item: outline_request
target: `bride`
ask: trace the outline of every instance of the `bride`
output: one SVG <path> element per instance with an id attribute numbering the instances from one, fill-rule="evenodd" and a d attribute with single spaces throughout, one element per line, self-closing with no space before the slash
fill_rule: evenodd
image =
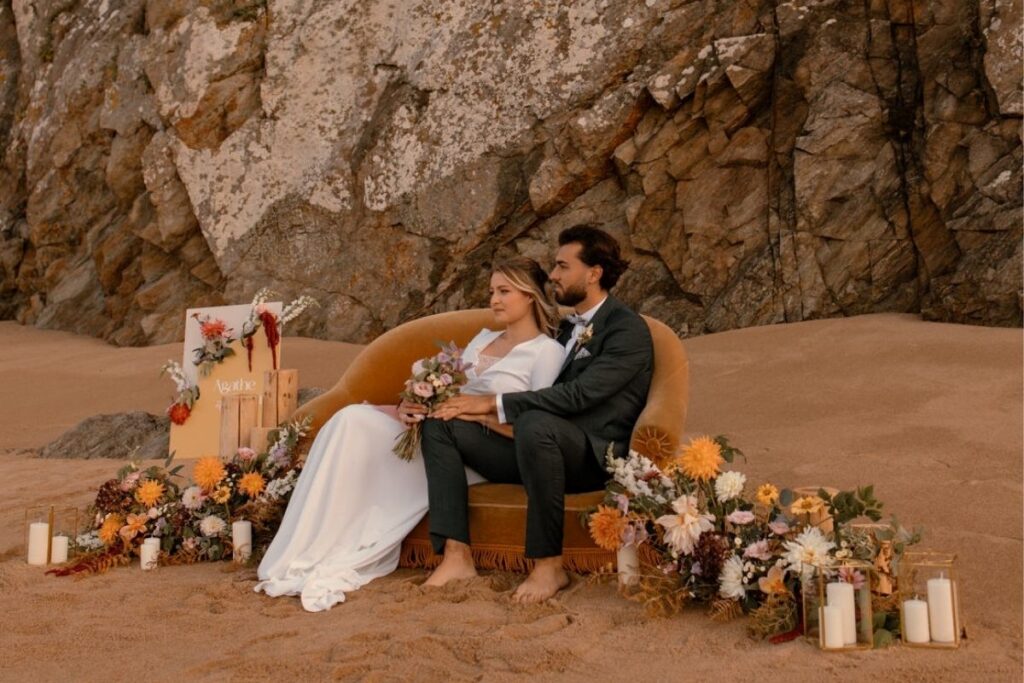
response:
<path id="1" fill-rule="evenodd" d="M 407 463 L 391 451 L 403 429 L 394 407 L 351 405 L 336 413 L 317 435 L 278 531 L 259 566 L 257 590 L 270 596 L 299 595 L 306 611 L 323 611 L 344 600 L 346 594 L 396 569 L 402 541 L 427 511 L 427 480 L 421 457 Z M 462 394 L 491 394 L 544 388 L 554 383 L 564 359 L 564 347 L 552 338 L 557 322 L 557 310 L 545 292 L 547 274 L 533 259 L 519 258 L 496 265 L 490 278 L 490 307 L 500 331 L 482 329 L 465 348 L 464 360 L 472 365 Z M 479 429 L 492 429 L 511 439 L 511 427 L 480 421 Z M 480 483 L 485 479 L 467 468 L 468 484 Z"/>

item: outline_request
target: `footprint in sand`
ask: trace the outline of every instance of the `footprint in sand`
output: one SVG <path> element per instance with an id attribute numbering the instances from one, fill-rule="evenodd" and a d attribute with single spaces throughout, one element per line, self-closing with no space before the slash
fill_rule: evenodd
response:
<path id="1" fill-rule="evenodd" d="M 555 614 L 540 618 L 531 622 L 510 624 L 495 630 L 494 635 L 500 638 L 507 638 L 515 640 L 529 639 L 553 634 L 566 628 L 574 623 L 574 618 L 567 614 Z"/>

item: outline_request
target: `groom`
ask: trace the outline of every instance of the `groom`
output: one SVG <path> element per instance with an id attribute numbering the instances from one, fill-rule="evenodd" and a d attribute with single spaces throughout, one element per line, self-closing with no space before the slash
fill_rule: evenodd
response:
<path id="1" fill-rule="evenodd" d="M 610 444 L 615 456 L 625 456 L 635 422 L 645 405 L 653 368 L 653 350 L 648 326 L 638 315 L 609 294 L 629 263 L 620 257 L 619 245 L 611 235 L 595 227 L 580 225 L 562 231 L 551 278 L 557 303 L 574 307 L 575 313 L 560 324 L 558 340 L 565 348 L 565 361 L 553 387 L 494 396 L 459 396 L 438 407 L 423 425 L 422 448 L 429 486 L 430 531 L 435 551 L 445 557 L 426 583 L 440 586 L 451 580 L 476 576 L 469 545 L 467 486 L 464 467 L 468 465 L 493 482 L 524 484 L 528 496 L 525 556 L 535 560 L 534 568 L 512 597 L 518 602 L 540 602 L 567 586 L 570 581 L 562 566 L 564 494 L 602 489 L 606 483 L 605 454 Z M 513 442 L 490 431 L 480 421 L 513 425 Z M 414 420 L 413 409 L 403 404 L 403 420 Z"/>

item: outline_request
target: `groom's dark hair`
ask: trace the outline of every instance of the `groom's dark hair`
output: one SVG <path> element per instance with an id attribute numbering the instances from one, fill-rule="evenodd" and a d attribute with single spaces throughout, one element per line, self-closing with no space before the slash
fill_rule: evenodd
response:
<path id="1" fill-rule="evenodd" d="M 600 281 L 601 288 L 607 291 L 612 289 L 629 266 L 629 261 L 621 258 L 619 242 L 610 234 L 596 227 L 585 224 L 580 224 L 563 230 L 559 235 L 558 240 L 559 246 L 575 243 L 581 244 L 579 257 L 587 266 L 599 266 L 603 269 Z"/>

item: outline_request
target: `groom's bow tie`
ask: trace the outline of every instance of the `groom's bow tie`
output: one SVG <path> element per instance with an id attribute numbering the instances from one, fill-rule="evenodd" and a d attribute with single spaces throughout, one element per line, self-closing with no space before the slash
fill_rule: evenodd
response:
<path id="1" fill-rule="evenodd" d="M 575 326 L 583 326 L 587 325 L 588 321 L 582 316 L 578 314 L 571 314 L 566 316 L 566 320 Z"/>

